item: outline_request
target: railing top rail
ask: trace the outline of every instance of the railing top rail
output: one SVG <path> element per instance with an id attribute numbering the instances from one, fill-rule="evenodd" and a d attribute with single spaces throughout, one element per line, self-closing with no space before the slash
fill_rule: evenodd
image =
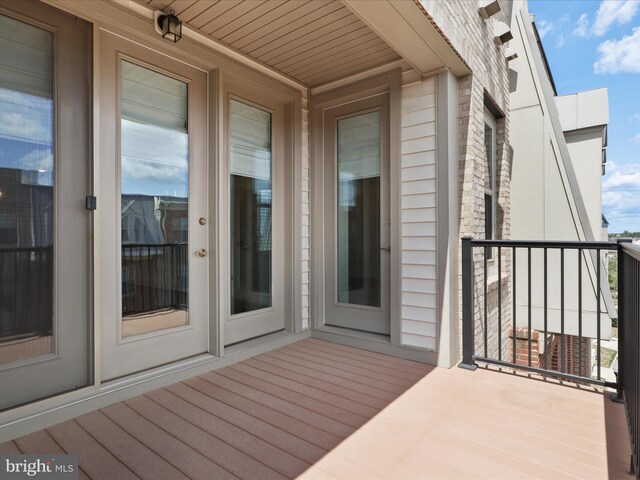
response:
<path id="1" fill-rule="evenodd" d="M 626 243 L 621 243 L 621 247 L 625 254 L 627 254 L 639 261 L 640 261 L 640 245 L 636 245 L 631 243 L 628 243 L 624 242 Z"/>
<path id="2" fill-rule="evenodd" d="M 473 247 L 515 247 L 524 248 L 528 247 L 545 248 L 589 249 L 596 250 L 615 250 L 619 247 L 617 242 L 591 241 L 558 241 L 536 240 L 495 240 L 473 239 L 471 241 Z"/>
<path id="3" fill-rule="evenodd" d="M 40 246 L 18 247 L 0 247 L 0 253 L 22 253 L 26 252 L 45 251 L 53 249 L 53 245 L 38 245 Z"/>
<path id="4" fill-rule="evenodd" d="M 185 246 L 189 244 L 186 242 L 173 242 L 175 243 L 152 244 L 147 243 L 143 244 L 131 243 L 126 243 L 122 244 L 122 248 L 149 248 L 164 247 Z"/>

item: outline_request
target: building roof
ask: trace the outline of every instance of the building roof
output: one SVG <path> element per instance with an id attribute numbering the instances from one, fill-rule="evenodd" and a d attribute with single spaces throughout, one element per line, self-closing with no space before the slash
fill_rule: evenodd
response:
<path id="1" fill-rule="evenodd" d="M 606 87 L 598 89 L 574 93 L 555 97 L 561 125 L 564 132 L 598 126 L 606 126 L 609 122 L 608 91 Z"/>

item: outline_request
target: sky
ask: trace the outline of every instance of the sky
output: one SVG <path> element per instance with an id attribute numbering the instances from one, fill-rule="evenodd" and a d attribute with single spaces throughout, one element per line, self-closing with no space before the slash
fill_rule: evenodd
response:
<path id="1" fill-rule="evenodd" d="M 529 0 L 529 11 L 534 15 L 559 95 L 604 87 L 608 87 L 609 103 L 609 120 L 606 174 L 603 178 L 603 213 L 610 222 L 609 233 L 640 231 L 640 0 Z"/>

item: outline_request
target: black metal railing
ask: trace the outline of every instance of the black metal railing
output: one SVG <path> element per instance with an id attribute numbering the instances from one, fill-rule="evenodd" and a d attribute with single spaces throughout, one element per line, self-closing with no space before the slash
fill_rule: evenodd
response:
<path id="1" fill-rule="evenodd" d="M 622 394 L 626 407 L 631 439 L 632 455 L 631 466 L 637 477 L 640 473 L 639 463 L 640 457 L 640 317 L 640 247 L 626 243 L 621 245 L 618 256 L 618 314 L 619 330 L 618 375 L 619 392 Z"/>
<path id="2" fill-rule="evenodd" d="M 474 371 L 478 362 L 525 370 L 572 381 L 616 388 L 612 400 L 625 404 L 631 441 L 630 472 L 640 479 L 640 246 L 632 245 L 629 239 L 620 239 L 616 242 L 571 242 L 475 240 L 465 236 L 462 240 L 462 285 L 463 359 L 459 366 Z M 559 369 L 549 368 L 547 355 L 536 367 L 534 360 L 536 352 L 532 351 L 533 337 L 532 288 L 539 276 L 532 276 L 532 252 L 543 251 L 536 258 L 542 264 L 536 266 L 542 274 L 543 292 L 542 332 L 545 344 L 549 334 L 548 314 L 550 283 L 558 290 L 560 301 L 560 328 Z M 602 296 L 603 287 L 601 263 L 603 252 L 617 252 L 617 282 L 618 370 L 615 381 L 603 379 L 601 362 Z M 574 259 L 578 259 L 576 271 L 578 359 L 580 360 L 578 373 L 563 369 L 566 355 L 564 337 L 570 334 L 565 331 L 567 286 L 574 280 L 567 278 L 567 265 L 570 265 L 571 251 L 575 251 Z M 583 297 L 583 265 L 593 265 L 590 279 L 595 279 L 593 287 L 596 296 L 595 337 L 589 339 L 589 343 L 595 342 L 596 371 L 593 376 L 590 371 L 582 371 L 582 338 L 584 334 Z M 525 288 L 524 301 L 520 304 L 524 308 L 526 325 L 522 342 L 526 348 L 518 350 L 518 341 L 514 328 L 510 341 L 510 354 L 504 355 L 502 332 L 504 324 L 518 325 L 518 309 L 516 304 L 520 288 Z M 496 269 L 498 284 L 497 316 L 492 324 L 489 319 L 488 249 L 497 249 Z M 491 326 L 497 327 L 498 348 L 489 349 Z M 521 285 L 523 278 L 517 275 L 521 258 L 526 258 L 525 285 Z M 502 283 L 503 263 L 508 263 L 506 289 Z M 556 252 L 557 263 L 551 267 L 550 252 Z M 549 278 L 549 270 L 559 274 L 556 278 Z M 476 310 L 476 297 L 482 300 Z M 504 310 L 509 310 L 507 315 L 503 316 Z"/>
<path id="3" fill-rule="evenodd" d="M 188 301 L 188 266 L 187 243 L 170 243 L 168 244 L 134 244 L 122 246 L 122 315 L 129 315 L 138 314 L 172 308 L 186 309 Z"/>
<path id="4" fill-rule="evenodd" d="M 18 248 L 0 248 L 0 341 L 5 341 L 23 337 L 51 334 L 53 317 L 53 246 L 37 246 Z"/>
<path id="5" fill-rule="evenodd" d="M 618 388 L 618 382 L 602 377 L 603 288 L 609 288 L 602 279 L 602 263 L 604 252 L 620 250 L 622 242 L 520 241 L 479 240 L 466 237 L 462 239 L 463 335 L 463 359 L 460 367 L 474 369 L 477 361 L 525 370 L 578 382 Z M 589 311 L 584 306 L 583 271 L 586 267 L 591 269 L 591 276 L 584 276 L 593 282 L 592 290 L 595 294 L 595 303 Z M 593 375 L 590 366 L 592 345 L 595 350 L 595 371 Z M 490 296 L 488 282 L 490 276 L 497 279 Z M 489 249 L 494 249 L 492 264 L 488 265 Z M 567 308 L 569 293 L 571 289 L 571 309 Z M 488 312 L 491 304 L 493 312 Z"/>

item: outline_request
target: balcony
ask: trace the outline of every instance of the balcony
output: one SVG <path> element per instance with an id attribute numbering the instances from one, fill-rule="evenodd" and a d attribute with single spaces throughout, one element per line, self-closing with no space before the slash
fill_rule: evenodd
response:
<path id="1" fill-rule="evenodd" d="M 156 390 L 0 445 L 0 453 L 76 453 L 83 479 L 163 478 L 344 478 L 628 478 L 630 453 L 624 405 L 612 402 L 600 389 L 551 380 L 529 373 L 506 373 L 485 367 L 474 371 L 438 368 L 315 339 L 308 339 L 219 370 Z"/>

